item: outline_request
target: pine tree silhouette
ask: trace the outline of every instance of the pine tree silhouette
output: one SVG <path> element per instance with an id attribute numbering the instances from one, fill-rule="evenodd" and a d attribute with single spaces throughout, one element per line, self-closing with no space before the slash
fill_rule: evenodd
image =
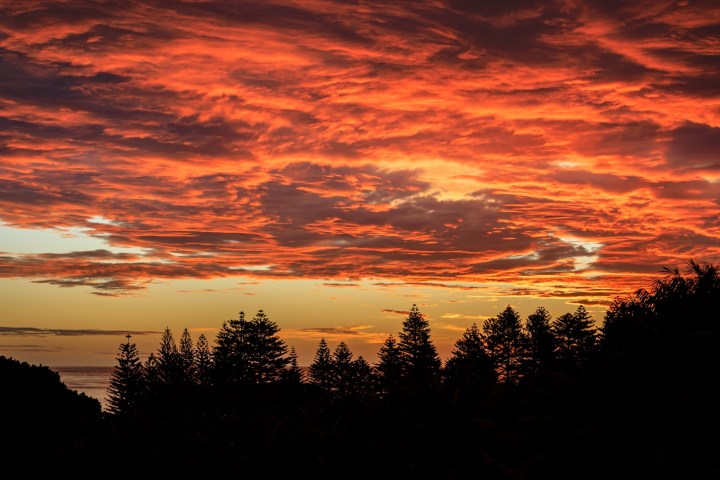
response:
<path id="1" fill-rule="evenodd" d="M 121 344 L 116 358 L 117 364 L 112 372 L 108 390 L 108 395 L 107 399 L 110 411 L 115 414 L 126 414 L 135 406 L 141 397 L 144 388 L 142 366 L 135 343 L 130 343 L 131 335 L 127 334 L 127 342 Z"/>
<path id="2" fill-rule="evenodd" d="M 549 369 L 554 359 L 555 339 L 551 327 L 551 317 L 548 311 L 543 307 L 538 307 L 533 313 L 528 316 L 525 326 L 528 336 L 528 373 L 535 377 L 541 372 Z"/>
<path id="3" fill-rule="evenodd" d="M 341 341 L 333 352 L 332 357 L 332 366 L 331 370 L 332 374 L 332 383 L 331 390 L 335 392 L 341 397 L 347 396 L 350 390 L 352 383 L 355 379 L 353 377 L 353 355 L 345 342 Z"/>
<path id="4" fill-rule="evenodd" d="M 212 367 L 212 360 L 210 348 L 207 340 L 204 334 L 201 334 L 198 338 L 195 347 L 195 353 L 194 357 L 195 363 L 194 369 L 195 375 L 195 380 L 198 385 L 208 386 L 211 382 Z"/>
<path id="5" fill-rule="evenodd" d="M 143 365 L 142 370 L 145 386 L 146 393 L 153 394 L 161 383 L 158 360 L 154 353 L 151 352 Z"/>
<path id="6" fill-rule="evenodd" d="M 292 383 L 303 383 L 305 374 L 299 366 L 298 363 L 298 358 L 296 350 L 294 346 L 291 346 L 290 351 L 288 358 L 288 365 L 283 373 L 282 378 L 286 381 Z"/>
<path id="7" fill-rule="evenodd" d="M 564 365 L 571 368 L 579 365 L 589 358 L 595 348 L 596 338 L 597 332 L 593 321 L 584 306 L 580 305 L 574 314 L 567 313 L 560 316 L 551 323 L 552 331 L 554 335 L 556 344 L 555 353 L 559 361 Z"/>
<path id="8" fill-rule="evenodd" d="M 242 310 L 237 319 L 230 320 L 223 323 L 216 337 L 216 343 L 212 353 L 213 363 L 213 376 L 216 384 L 238 384 L 250 382 L 249 362 L 248 339 L 250 335 L 250 326 Z"/>
<path id="9" fill-rule="evenodd" d="M 280 329 L 276 323 L 270 320 L 263 310 L 259 310 L 250 323 L 249 334 L 247 339 L 248 365 L 251 381 L 255 383 L 268 383 L 280 379 L 289 360 L 286 356 L 288 348 L 278 334 Z"/>
<path id="10" fill-rule="evenodd" d="M 404 365 L 402 353 L 394 337 L 390 334 L 381 347 L 378 356 L 378 362 L 376 367 L 379 377 L 379 382 L 381 390 L 386 394 L 390 393 L 396 390 L 400 384 L 403 375 Z"/>
<path id="11" fill-rule="evenodd" d="M 330 351 L 324 338 L 321 338 L 313 361 L 309 368 L 309 374 L 310 382 L 328 391 L 330 391 L 333 385 L 333 364 Z"/>
<path id="12" fill-rule="evenodd" d="M 182 373 L 183 384 L 194 384 L 196 376 L 195 367 L 195 352 L 190 334 L 187 328 L 184 328 L 180 341 L 178 354 L 179 364 L 179 368 Z"/>
<path id="13" fill-rule="evenodd" d="M 351 380 L 348 386 L 349 394 L 358 398 L 365 398 L 370 396 L 376 392 L 376 386 L 377 380 L 374 368 L 361 356 L 358 356 L 351 364 Z"/>
<path id="14" fill-rule="evenodd" d="M 466 329 L 462 337 L 456 341 L 450 357 L 446 362 L 444 373 L 446 381 L 450 384 L 467 389 L 474 388 L 477 383 L 482 383 L 482 387 L 488 387 L 495 383 L 496 377 L 493 366 L 493 362 L 485 347 L 484 340 L 480 331 L 474 322 L 470 327 Z"/>
<path id="15" fill-rule="evenodd" d="M 435 347 L 430 338 L 430 329 L 429 324 L 415 304 L 413 304 L 408 316 L 404 321 L 398 346 L 402 355 L 404 379 L 412 389 L 419 388 L 423 389 L 432 386 L 439 378 L 441 363 Z"/>
<path id="16" fill-rule="evenodd" d="M 505 310 L 496 316 L 485 321 L 483 325 L 483 333 L 488 354 L 493 360 L 500 381 L 506 384 L 516 384 L 519 380 L 522 368 L 526 361 L 527 355 L 527 336 L 522 327 L 519 314 L 512 307 L 508 305 Z"/>
<path id="17" fill-rule="evenodd" d="M 163 384 L 170 386 L 176 386 L 183 382 L 183 375 L 180 355 L 172 333 L 168 326 L 166 327 L 162 335 L 157 357 L 158 363 L 158 370 L 160 379 Z"/>

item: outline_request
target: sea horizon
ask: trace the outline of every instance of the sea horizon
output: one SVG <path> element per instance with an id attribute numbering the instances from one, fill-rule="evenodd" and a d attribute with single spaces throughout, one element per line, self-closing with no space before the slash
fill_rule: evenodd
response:
<path id="1" fill-rule="evenodd" d="M 45 365 L 51 370 L 57 372 L 60 376 L 60 380 L 69 388 L 78 392 L 99 400 L 102 411 L 108 411 L 109 406 L 106 398 L 112 372 L 115 366 L 97 365 L 54 365 L 56 366 Z M 299 366 L 307 374 L 310 366 Z"/>
<path id="2" fill-rule="evenodd" d="M 68 388 L 96 399 L 100 402 L 101 408 L 104 412 L 108 410 L 108 405 L 106 397 L 110 379 L 114 366 L 96 365 L 58 365 L 47 367 L 56 372 L 60 375 L 60 379 Z"/>

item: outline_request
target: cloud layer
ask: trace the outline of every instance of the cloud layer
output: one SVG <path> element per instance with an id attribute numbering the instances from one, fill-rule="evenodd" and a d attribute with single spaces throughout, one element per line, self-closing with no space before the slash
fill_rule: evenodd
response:
<path id="1" fill-rule="evenodd" d="M 710 1 L 574 1 L 471 2 L 460 0 L 421 2 L 320 2 L 120 1 L 0 2 L 0 219 L 10 228 L 80 229 L 104 242 L 109 248 L 65 253 L 0 253 L 0 276 L 26 278 L 63 287 L 85 286 L 98 295 L 128 295 L 162 279 L 235 276 L 325 279 L 330 285 L 366 278 L 427 285 L 497 283 L 531 295 L 601 299 L 639 285 L 665 265 L 720 257 L 720 10 Z M 121 246 L 136 253 L 116 253 Z"/>

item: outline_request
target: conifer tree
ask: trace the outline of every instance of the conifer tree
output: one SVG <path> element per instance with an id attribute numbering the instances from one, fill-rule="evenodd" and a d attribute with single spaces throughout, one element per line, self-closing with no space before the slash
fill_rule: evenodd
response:
<path id="1" fill-rule="evenodd" d="M 199 385 L 208 385 L 211 383 L 212 361 L 211 354 L 208 342 L 204 334 L 201 334 L 198 338 L 195 347 L 195 356 L 194 354 L 195 363 L 194 370 L 196 383 Z"/>
<path id="2" fill-rule="evenodd" d="M 332 354 L 332 385 L 331 389 L 336 392 L 338 396 L 342 397 L 347 395 L 354 380 L 353 361 L 353 355 L 345 342 L 341 341 Z"/>
<path id="3" fill-rule="evenodd" d="M 289 360 L 286 356 L 287 352 L 287 347 L 284 342 L 278 335 L 280 328 L 275 322 L 270 320 L 263 310 L 259 310 L 250 323 L 250 329 L 247 346 L 250 376 L 252 383 L 266 383 L 279 380 Z"/>
<path id="4" fill-rule="evenodd" d="M 446 380 L 453 384 L 466 384 L 471 385 L 481 381 L 486 384 L 494 383 L 495 377 L 493 362 L 485 348 L 483 336 L 474 322 L 470 327 L 466 329 L 462 337 L 455 342 L 451 355 L 446 364 L 444 372 Z"/>
<path id="5" fill-rule="evenodd" d="M 295 347 L 291 345 L 290 352 L 288 358 L 288 365 L 285 370 L 283 374 L 283 379 L 288 382 L 293 383 L 302 383 L 304 380 L 304 373 L 299 366 L 297 353 Z"/>
<path id="6" fill-rule="evenodd" d="M 146 391 L 150 394 L 154 393 L 161 382 L 159 372 L 159 367 L 157 358 L 153 352 L 151 352 L 143 365 L 142 372 Z"/>
<path id="7" fill-rule="evenodd" d="M 486 320 L 483 325 L 483 333 L 487 350 L 494 363 L 500 381 L 506 384 L 514 384 L 518 382 L 523 364 L 527 361 L 527 336 L 523 330 L 519 315 L 509 304 L 505 310 L 493 318 Z"/>
<path id="8" fill-rule="evenodd" d="M 373 368 L 371 366 L 362 356 L 358 356 L 351 364 L 352 379 L 349 385 L 349 390 L 352 395 L 361 398 L 367 397 L 374 393 L 376 380 Z"/>
<path id="9" fill-rule="evenodd" d="M 535 312 L 529 315 L 526 322 L 526 330 L 528 334 L 528 366 L 529 373 L 536 374 L 541 371 L 546 370 L 551 364 L 554 358 L 555 340 L 551 327 L 551 317 L 548 311 L 543 307 L 538 307 Z"/>
<path id="10" fill-rule="evenodd" d="M 428 322 L 415 304 L 413 304 L 408 316 L 403 323 L 403 327 L 400 337 L 399 348 L 402 354 L 404 369 L 404 378 L 412 388 L 427 388 L 437 381 L 440 372 L 441 362 L 438 356 L 436 348 L 430 338 L 430 328 Z"/>
<path id="11" fill-rule="evenodd" d="M 402 378 L 404 365 L 401 351 L 393 335 L 389 335 L 381 347 L 378 356 L 378 363 L 376 367 L 379 377 L 380 388 L 386 393 L 389 393 L 397 388 Z"/>
<path id="12" fill-rule="evenodd" d="M 167 326 L 162 335 L 157 357 L 159 378 L 164 385 L 175 386 L 182 382 L 181 358 L 171 330 Z"/>
<path id="13" fill-rule="evenodd" d="M 328 391 L 330 391 L 333 384 L 332 380 L 333 370 L 333 364 L 330 350 L 324 338 L 321 338 L 313 361 L 309 369 L 310 382 Z"/>
<path id="14" fill-rule="evenodd" d="M 574 314 L 567 313 L 562 315 L 552 322 L 551 327 L 556 340 L 556 353 L 558 360 L 568 367 L 577 366 L 589 358 L 595 347 L 597 332 L 591 317 L 583 305 L 580 305 Z"/>
<path id="15" fill-rule="evenodd" d="M 184 328 L 180 341 L 179 348 L 179 366 L 184 382 L 182 383 L 191 384 L 195 383 L 195 353 L 191 337 L 187 328 Z"/>
<path id="16" fill-rule="evenodd" d="M 126 414 L 137 404 L 143 392 L 144 388 L 142 366 L 135 343 L 130 343 L 131 335 L 127 334 L 127 342 L 120 345 L 118 354 L 116 358 L 117 363 L 112 372 L 108 390 L 108 395 L 107 399 L 110 411 L 115 414 Z"/>
<path id="17" fill-rule="evenodd" d="M 250 382 L 249 365 L 248 339 L 250 334 L 250 327 L 243 311 L 240 311 L 238 318 L 224 322 L 217 335 L 212 357 L 213 361 L 213 375 L 217 384 L 235 384 Z"/>
<path id="18" fill-rule="evenodd" d="M 213 360 L 216 379 L 221 383 L 268 383 L 279 379 L 282 375 L 289 360 L 286 356 L 287 352 L 287 347 L 282 339 L 277 335 L 280 329 L 276 323 L 270 320 L 263 310 L 259 310 L 253 319 L 248 322 L 245 318 L 245 314 L 241 311 L 238 319 L 224 322 L 218 334 L 215 348 L 213 352 Z"/>

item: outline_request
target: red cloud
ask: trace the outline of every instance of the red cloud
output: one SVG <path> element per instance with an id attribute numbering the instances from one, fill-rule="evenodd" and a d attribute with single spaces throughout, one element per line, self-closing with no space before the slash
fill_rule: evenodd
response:
<path id="1" fill-rule="evenodd" d="M 111 247 L 131 247 L 142 253 L 119 255 L 108 250 L 54 255 L 5 252 L 0 259 L 0 275 L 66 286 L 88 286 L 101 295 L 132 294 L 156 279 L 237 276 L 357 280 L 365 277 L 422 286 L 503 282 L 529 292 L 556 292 L 559 282 L 583 289 L 580 298 L 623 291 L 666 265 L 720 257 L 718 157 L 718 64 L 709 28 L 715 24 L 712 6 L 631 2 L 587 2 L 559 7 L 543 2 L 492 4 L 465 2 L 350 4 L 330 1 L 304 6 L 287 2 L 183 2 L 171 5 L 39 1 L 4 5 L 0 28 L 0 221 L 13 228 L 82 228 Z"/>

